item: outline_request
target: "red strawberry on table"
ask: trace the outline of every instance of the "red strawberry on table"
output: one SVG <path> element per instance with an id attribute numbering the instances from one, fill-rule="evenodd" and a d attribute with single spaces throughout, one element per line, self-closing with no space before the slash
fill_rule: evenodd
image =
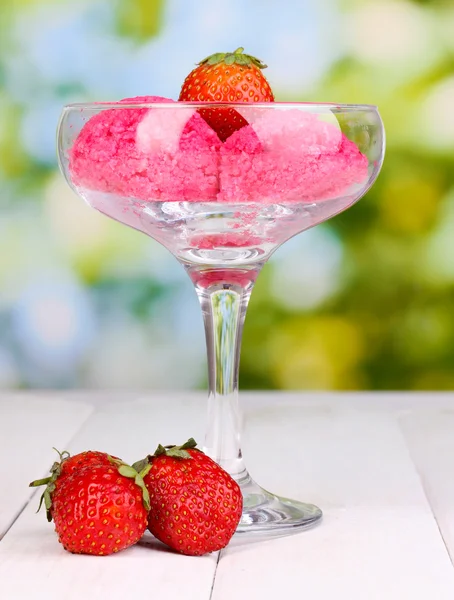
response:
<path id="1" fill-rule="evenodd" d="M 95 451 L 86 451 L 72 456 L 66 451 L 60 452 L 55 449 L 61 460 L 54 462 L 50 470 L 51 476 L 43 479 L 32 481 L 28 487 L 37 487 L 46 485 L 46 488 L 41 497 L 39 509 L 44 501 L 46 509 L 48 521 L 52 520 L 51 512 L 52 502 L 52 496 L 57 487 L 60 486 L 64 479 L 70 475 L 83 468 L 102 464 L 105 465 L 111 465 L 111 459 L 119 460 L 118 458 L 103 452 Z"/>
<path id="2" fill-rule="evenodd" d="M 67 551 L 78 554 L 107 555 L 120 551 L 136 543 L 142 536 L 146 529 L 149 506 L 149 495 L 142 478 L 150 468 L 147 466 L 140 475 L 134 468 L 117 459 L 110 458 L 107 464 L 90 464 L 58 479 L 52 494 L 52 502 L 49 511 L 53 520 L 59 540 Z"/>
<path id="3" fill-rule="evenodd" d="M 232 53 L 216 53 L 202 60 L 198 65 L 185 79 L 179 97 L 179 101 L 214 102 L 239 102 L 274 102 L 274 96 L 270 86 L 261 71 L 267 66 L 256 57 L 243 53 L 244 48 L 239 48 Z M 218 135 L 221 141 L 225 141 L 230 135 L 249 123 L 234 108 L 211 108 L 199 110 L 200 114 Z"/>
<path id="4" fill-rule="evenodd" d="M 63 482 L 53 493 L 52 514 L 55 525 L 55 529 L 64 548 L 70 552 L 79 554 L 108 555 L 124 549 L 139 541 L 146 529 L 149 505 L 147 492 L 142 477 L 133 468 L 118 461 L 110 465 L 99 465 L 83 468 L 67 478 Z"/>
<path id="5" fill-rule="evenodd" d="M 239 486 L 226 471 L 196 447 L 196 443 L 192 438 L 181 446 L 158 446 L 155 454 L 133 465 L 137 469 L 143 469 L 147 464 L 151 467 L 144 478 L 150 497 L 150 511 L 148 519 L 148 529 L 155 537 L 178 552 L 189 555 L 201 555 L 225 548 L 236 530 L 242 511 L 242 496 Z"/>

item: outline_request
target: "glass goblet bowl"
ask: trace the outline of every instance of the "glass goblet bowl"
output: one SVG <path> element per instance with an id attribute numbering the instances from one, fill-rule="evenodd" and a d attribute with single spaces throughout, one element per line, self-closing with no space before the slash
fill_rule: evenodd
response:
<path id="1" fill-rule="evenodd" d="M 58 150 L 60 167 L 70 186 L 94 209 L 157 240 L 175 256 L 191 278 L 202 309 L 206 336 L 209 382 L 208 422 L 204 450 L 236 479 L 243 493 L 243 514 L 237 531 L 241 533 L 283 535 L 309 527 L 321 519 L 322 511 L 312 504 L 280 497 L 263 489 L 250 477 L 241 452 L 238 383 L 241 336 L 248 303 L 255 281 L 263 266 L 277 248 L 291 237 L 340 213 L 360 199 L 375 181 L 382 164 L 385 146 L 383 125 L 376 106 L 297 103 L 231 104 L 167 102 L 141 99 L 109 103 L 73 104 L 63 109 L 58 128 Z M 216 110 L 219 117 L 247 123 L 222 143 L 208 123 Z"/>

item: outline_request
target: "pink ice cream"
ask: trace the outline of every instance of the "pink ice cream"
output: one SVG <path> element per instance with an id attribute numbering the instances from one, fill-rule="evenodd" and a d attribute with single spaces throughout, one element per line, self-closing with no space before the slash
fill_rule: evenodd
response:
<path id="1" fill-rule="evenodd" d="M 135 107 L 131 108 L 104 110 L 92 117 L 82 129 L 70 153 L 69 169 L 74 183 L 78 187 L 100 192 L 108 192 L 124 197 L 150 201 L 204 201 L 216 199 L 218 191 L 218 154 L 220 142 L 216 134 L 195 111 L 173 109 L 166 111 Z M 167 98 L 145 96 L 122 100 L 121 103 L 153 103 L 158 102 L 173 103 Z"/>
<path id="2" fill-rule="evenodd" d="M 320 120 L 319 116 L 296 109 L 269 109 L 245 110 L 244 114 L 251 124 L 236 132 L 222 145 L 215 133 L 198 114 L 176 105 L 175 109 L 131 108 L 105 110 L 92 117 L 82 129 L 70 153 L 70 171 L 75 186 L 99 192 L 110 192 L 122 197 L 144 201 L 199 201 L 280 203 L 285 202 L 316 202 L 349 194 L 356 184 L 364 183 L 368 175 L 368 160 L 342 132 L 338 125 Z M 156 97 L 139 97 L 121 102 L 173 102 L 167 99 Z"/>
<path id="3" fill-rule="evenodd" d="M 220 176 L 220 190 L 218 200 L 226 202 L 238 200 L 263 202 L 318 201 L 339 197 L 346 193 L 352 185 L 362 183 L 368 175 L 368 159 L 360 153 L 359 148 L 343 134 L 339 126 L 320 120 L 318 115 L 307 113 L 300 109 L 277 110 L 261 110 L 257 109 L 253 124 L 234 133 L 220 149 L 221 158 L 219 170 Z"/>

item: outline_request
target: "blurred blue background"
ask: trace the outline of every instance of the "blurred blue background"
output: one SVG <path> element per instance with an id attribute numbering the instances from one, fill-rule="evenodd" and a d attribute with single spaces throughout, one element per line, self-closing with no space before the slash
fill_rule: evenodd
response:
<path id="1" fill-rule="evenodd" d="M 155 242 L 90 210 L 65 184 L 56 167 L 55 130 L 61 106 L 67 102 L 116 99 L 148 94 L 177 98 L 182 81 L 196 61 L 216 51 L 231 51 L 240 45 L 269 64 L 266 74 L 278 100 L 306 100 L 378 104 L 387 129 L 388 150 L 383 173 L 369 195 L 346 213 L 286 244 L 265 268 L 254 291 L 245 328 L 241 375 L 241 388 L 284 389 L 454 389 L 454 6 L 451 1 L 283 0 L 201 0 L 191 3 L 184 0 L 5 0 L 0 7 L 0 387 L 192 388 L 205 386 L 205 354 L 201 315 L 191 284 L 176 261 Z"/>

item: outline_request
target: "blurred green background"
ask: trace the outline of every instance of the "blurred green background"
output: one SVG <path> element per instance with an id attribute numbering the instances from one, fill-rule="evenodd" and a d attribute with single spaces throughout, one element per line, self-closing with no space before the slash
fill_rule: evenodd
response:
<path id="1" fill-rule="evenodd" d="M 364 199 L 347 212 L 285 244 L 262 271 L 252 298 L 244 334 L 241 375 L 241 388 L 351 390 L 367 389 L 454 390 L 454 4 L 450 1 L 306 0 L 196 0 L 1 0 L 0 15 L 0 387 L 189 388 L 204 387 L 206 379 L 202 322 L 194 290 L 178 263 L 155 242 L 90 210 L 69 190 L 56 169 L 55 129 L 61 107 L 66 102 L 115 99 L 147 93 L 177 98 L 182 81 L 196 61 L 213 52 L 232 50 L 241 45 L 268 63 L 267 75 L 277 99 L 378 104 L 387 129 L 387 155 L 380 179 Z"/>

